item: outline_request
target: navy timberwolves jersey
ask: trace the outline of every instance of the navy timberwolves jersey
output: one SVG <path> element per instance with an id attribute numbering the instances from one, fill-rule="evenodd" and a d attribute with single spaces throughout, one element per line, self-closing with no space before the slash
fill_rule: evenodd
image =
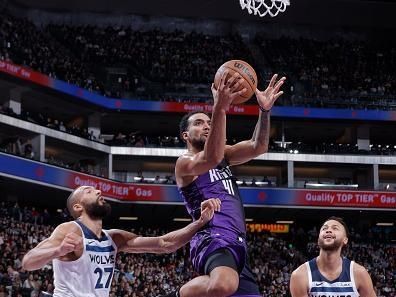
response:
<path id="1" fill-rule="evenodd" d="M 246 232 L 244 212 L 243 205 L 236 182 L 228 165 L 224 159 L 216 168 L 212 169 L 205 173 L 200 175 L 189 185 L 178 189 L 185 202 L 187 209 L 193 220 L 197 220 L 200 216 L 200 206 L 202 202 L 211 198 L 219 198 L 221 201 L 221 209 L 209 223 L 209 227 L 214 228 L 226 229 L 236 234 L 240 234 L 244 235 Z"/>
<path id="2" fill-rule="evenodd" d="M 97 238 L 95 234 L 83 224 L 78 221 L 74 222 L 81 228 L 83 240 L 83 252 L 80 258 L 74 261 L 61 261 L 57 259 L 53 259 L 54 283 L 55 288 L 53 297 L 74 297 L 78 296 L 91 297 L 108 297 L 110 291 L 114 270 L 117 248 L 110 235 L 104 229 L 101 238 Z"/>
<path id="3" fill-rule="evenodd" d="M 330 281 L 321 274 L 319 270 L 316 262 L 316 258 L 315 258 L 305 263 L 308 272 L 309 284 L 309 297 L 358 297 L 359 295 L 355 283 L 353 272 L 353 268 L 354 262 L 348 259 L 344 258 L 342 260 L 342 271 L 340 275 L 336 280 Z"/>

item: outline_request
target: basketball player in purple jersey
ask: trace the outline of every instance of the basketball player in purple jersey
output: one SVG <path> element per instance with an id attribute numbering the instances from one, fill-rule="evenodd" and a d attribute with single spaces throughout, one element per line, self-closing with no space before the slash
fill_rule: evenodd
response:
<path id="1" fill-rule="evenodd" d="M 229 167 L 244 163 L 266 152 L 268 148 L 270 125 L 270 111 L 276 99 L 284 93 L 279 90 L 285 80 L 284 77 L 277 81 L 277 75 L 274 75 L 265 91 L 256 90 L 256 95 L 260 109 L 258 121 L 251 139 L 243 141 L 231 146 L 226 145 L 226 112 L 235 98 L 246 90 L 237 91 L 241 83 L 241 79 L 237 72 L 226 82 L 227 70 L 223 74 L 217 90 L 212 86 L 214 101 L 212 117 L 202 112 L 193 112 L 184 116 L 180 124 L 180 133 L 187 146 L 187 152 L 178 158 L 175 169 L 176 181 L 189 213 L 195 221 L 200 217 L 199 204 L 210 197 L 219 197 L 222 203 L 221 211 L 217 212 L 207 226 L 196 233 L 190 243 L 191 259 L 194 269 L 201 274 L 184 285 L 177 291 L 165 296 L 196 297 L 204 297 L 247 296 L 252 297 L 261 296 L 256 282 L 246 262 L 247 255 L 245 219 L 243 205 L 236 182 Z"/>

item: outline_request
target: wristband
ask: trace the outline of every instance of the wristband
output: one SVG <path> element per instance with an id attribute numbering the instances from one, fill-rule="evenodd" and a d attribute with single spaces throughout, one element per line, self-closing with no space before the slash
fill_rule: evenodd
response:
<path id="1" fill-rule="evenodd" d="M 263 112 L 270 112 L 271 110 L 272 109 L 268 110 L 264 109 L 261 105 L 259 105 L 259 109 Z"/>

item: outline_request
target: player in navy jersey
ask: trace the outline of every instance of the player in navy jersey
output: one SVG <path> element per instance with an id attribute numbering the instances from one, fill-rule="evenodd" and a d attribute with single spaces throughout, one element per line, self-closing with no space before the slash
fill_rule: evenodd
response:
<path id="1" fill-rule="evenodd" d="M 24 256 L 22 263 L 24 270 L 33 270 L 40 269 L 49 262 L 53 261 L 54 279 L 54 297 L 74 297 L 78 296 L 93 297 L 108 297 L 115 265 L 117 252 L 142 253 L 170 253 L 185 245 L 192 237 L 194 233 L 204 226 L 213 216 L 215 211 L 220 210 L 221 202 L 217 199 L 210 199 L 202 204 L 201 215 L 198 220 L 181 229 L 156 237 L 143 237 L 130 232 L 117 229 L 107 230 L 102 230 L 102 219 L 110 213 L 111 207 L 101 195 L 101 191 L 89 186 L 81 186 L 72 192 L 67 201 L 68 210 L 75 220 L 61 224 L 57 227 L 49 238 L 41 242 Z"/>
<path id="2" fill-rule="evenodd" d="M 216 212 L 212 220 L 194 236 L 190 243 L 191 260 L 194 268 L 200 275 L 182 286 L 178 291 L 171 293 L 165 296 L 197 297 L 250 296 L 255 297 L 260 295 L 255 279 L 246 261 L 247 255 L 245 219 L 243 205 L 235 179 L 229 167 L 244 163 L 268 151 L 270 110 L 276 100 L 283 92 L 279 90 L 286 78 L 277 79 L 277 75 L 273 76 L 267 89 L 262 92 L 257 90 L 256 95 L 260 109 L 257 123 L 251 138 L 231 146 L 226 144 L 226 112 L 235 97 L 243 94 L 244 90 L 238 91 L 242 79 L 237 73 L 227 80 L 227 70 L 222 76 L 217 91 L 212 84 L 214 103 L 211 118 L 203 112 L 193 112 L 183 117 L 180 124 L 180 133 L 187 146 L 187 152 L 178 158 L 175 169 L 176 180 L 179 190 L 185 201 L 187 209 L 194 221 L 200 217 L 199 205 L 213 195 L 221 200 L 221 211 Z"/>
<path id="3" fill-rule="evenodd" d="M 342 251 L 348 242 L 348 229 L 345 223 L 341 218 L 335 217 L 331 217 L 325 221 L 320 230 L 318 239 L 318 243 L 320 250 L 319 256 L 305 263 L 292 272 L 290 283 L 290 290 L 293 297 L 376 297 L 371 278 L 366 269 L 362 266 L 342 256 Z"/>

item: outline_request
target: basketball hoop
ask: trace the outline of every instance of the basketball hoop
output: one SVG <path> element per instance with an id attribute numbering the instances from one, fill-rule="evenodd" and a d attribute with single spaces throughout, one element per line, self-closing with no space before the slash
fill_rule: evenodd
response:
<path id="1" fill-rule="evenodd" d="M 243 9 L 247 9 L 249 14 L 260 15 L 258 16 L 263 17 L 268 14 L 272 17 L 273 17 L 277 16 L 279 12 L 284 12 L 289 4 L 290 6 L 290 1 L 288 0 L 240 0 L 240 4 L 242 8 Z"/>

